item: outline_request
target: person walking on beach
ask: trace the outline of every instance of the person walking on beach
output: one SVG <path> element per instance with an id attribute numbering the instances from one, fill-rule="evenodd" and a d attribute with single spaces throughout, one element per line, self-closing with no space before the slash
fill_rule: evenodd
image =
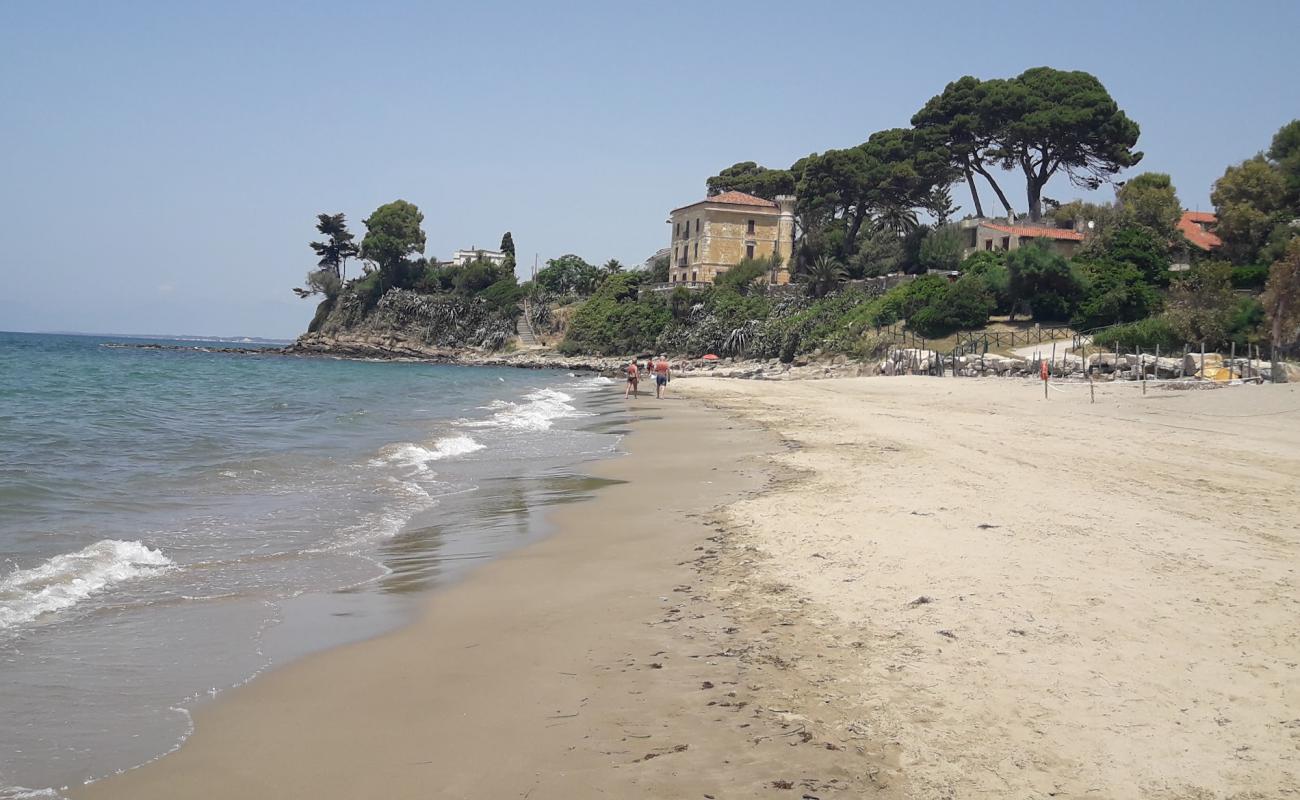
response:
<path id="1" fill-rule="evenodd" d="M 653 362 L 652 367 L 655 383 L 656 398 L 661 399 L 670 378 L 670 366 L 665 354 L 660 354 L 657 360 Z"/>
<path id="2" fill-rule="evenodd" d="M 626 377 L 625 400 L 631 395 L 633 397 L 638 397 L 638 389 L 639 371 L 636 360 L 631 360 L 626 367 Z"/>

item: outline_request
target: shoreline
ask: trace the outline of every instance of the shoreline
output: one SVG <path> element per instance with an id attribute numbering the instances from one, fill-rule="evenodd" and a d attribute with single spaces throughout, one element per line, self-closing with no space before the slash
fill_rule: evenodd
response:
<path id="1" fill-rule="evenodd" d="M 764 465 L 777 442 L 738 420 L 723 419 L 700 403 L 644 398 L 629 406 L 630 428 L 625 457 L 597 462 L 591 474 L 614 481 L 589 500 L 548 513 L 551 536 L 484 564 L 453 585 L 434 590 L 417 620 L 395 632 L 314 655 L 271 672 L 194 713 L 195 732 L 178 751 L 142 767 L 68 791 L 72 798 L 255 797 L 584 797 L 607 791 L 623 796 L 695 796 L 749 786 L 752 793 L 790 781 L 830 787 L 858 782 L 850 775 L 811 780 L 810 774 L 838 776 L 837 749 L 809 742 L 788 713 L 760 702 L 746 653 L 753 647 L 702 581 L 726 553 L 722 504 L 760 492 L 768 478 Z"/>
<path id="2" fill-rule="evenodd" d="M 1085 393 L 1042 401 L 1033 384 L 900 377 L 894 381 L 689 381 L 668 400 L 631 402 L 627 456 L 598 464 L 595 474 L 617 481 L 588 501 L 552 513 L 553 536 L 486 565 L 457 585 L 431 594 L 424 618 L 394 634 L 331 651 L 272 673 L 196 716 L 196 733 L 186 747 L 151 766 L 74 791 L 73 798 L 256 797 L 773 797 L 998 798 L 1012 796 L 1151 798 L 1271 796 L 1296 783 L 1300 703 L 1292 693 L 1300 650 L 1292 624 L 1300 599 L 1294 576 L 1300 541 L 1288 519 L 1300 496 L 1300 387 L 1109 396 L 1091 405 Z"/>

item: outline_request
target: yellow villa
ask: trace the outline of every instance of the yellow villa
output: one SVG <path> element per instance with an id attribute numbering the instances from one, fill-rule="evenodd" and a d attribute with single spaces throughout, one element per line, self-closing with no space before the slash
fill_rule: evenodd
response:
<path id="1" fill-rule="evenodd" d="M 736 191 L 729 191 L 671 211 L 668 223 L 673 227 L 670 254 L 670 282 L 676 284 L 712 283 L 716 277 L 745 258 L 766 258 L 775 252 L 781 257 L 781 267 L 768 276 L 771 283 L 786 284 L 790 279 L 789 268 L 795 235 L 795 196 L 782 195 L 773 201 Z"/>

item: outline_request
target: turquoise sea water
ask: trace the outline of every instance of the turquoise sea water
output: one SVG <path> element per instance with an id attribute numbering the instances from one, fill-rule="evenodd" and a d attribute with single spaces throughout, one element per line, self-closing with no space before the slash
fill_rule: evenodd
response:
<path id="1" fill-rule="evenodd" d="M 164 342 L 190 350 L 116 348 L 111 337 L 0 334 L 0 686 L 0 798 L 70 785 L 142 763 L 176 746 L 189 729 L 189 708 L 270 666 L 312 650 L 390 629 L 413 610 L 413 593 L 453 577 L 465 566 L 540 535 L 539 508 L 581 497 L 596 485 L 582 474 L 582 463 L 612 452 L 617 442 L 603 379 L 550 372 L 203 352 L 194 342 Z"/>

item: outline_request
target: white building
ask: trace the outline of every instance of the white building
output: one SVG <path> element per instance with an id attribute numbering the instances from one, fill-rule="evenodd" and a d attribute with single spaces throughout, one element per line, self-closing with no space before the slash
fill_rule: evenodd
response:
<path id="1" fill-rule="evenodd" d="M 484 260 L 500 266 L 506 259 L 506 254 L 502 252 L 475 248 L 455 250 L 449 263 L 456 266 L 463 266 L 477 260 Z"/>

